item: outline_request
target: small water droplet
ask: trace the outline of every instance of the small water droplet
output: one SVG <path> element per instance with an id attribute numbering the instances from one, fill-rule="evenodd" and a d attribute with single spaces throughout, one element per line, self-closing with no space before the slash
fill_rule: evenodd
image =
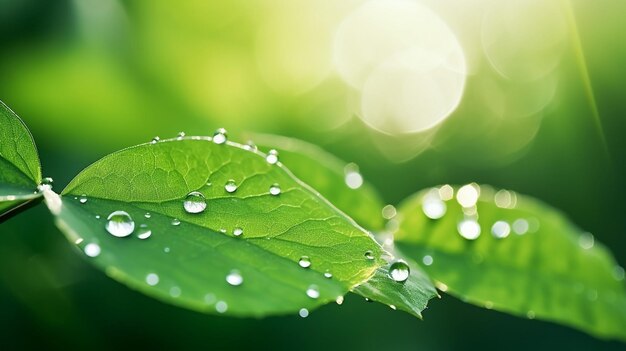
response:
<path id="1" fill-rule="evenodd" d="M 53 178 L 49 177 L 45 177 L 44 179 L 43 177 L 41 184 L 43 185 L 47 185 L 52 186 L 54 182 Z"/>
<path id="2" fill-rule="evenodd" d="M 75 244 L 77 245 L 83 242 L 84 239 L 82 238 L 78 238 L 75 240 Z"/>
<path id="3" fill-rule="evenodd" d="M 79 200 L 79 201 L 81 204 L 85 204 L 88 200 L 86 196 L 87 195 L 82 194 Z"/>
<path id="4" fill-rule="evenodd" d="M 223 301 L 218 301 L 215 306 L 216 311 L 219 313 L 224 313 L 227 311 L 228 307 L 227 303 Z"/>
<path id="5" fill-rule="evenodd" d="M 146 277 L 146 283 L 151 286 L 155 286 L 159 281 L 159 277 L 157 274 L 153 273 L 149 273 Z"/>
<path id="6" fill-rule="evenodd" d="M 429 266 L 433 264 L 433 257 L 430 255 L 425 255 L 422 260 L 423 264 L 427 266 Z"/>
<path id="7" fill-rule="evenodd" d="M 236 191 L 238 187 L 233 179 L 231 179 L 227 181 L 224 188 L 228 193 L 232 193 Z"/>
<path id="8" fill-rule="evenodd" d="M 329 279 L 333 277 L 332 273 L 328 271 L 327 270 L 324 274 L 324 277 Z"/>
<path id="9" fill-rule="evenodd" d="M 280 194 L 281 193 L 281 189 L 279 185 L 280 184 L 274 183 L 276 184 L 271 185 L 269 189 L 269 193 L 274 196 L 276 196 Z"/>
<path id="10" fill-rule="evenodd" d="M 151 213 L 147 212 L 148 213 L 145 213 L 144 217 L 148 219 L 151 218 Z"/>
<path id="11" fill-rule="evenodd" d="M 304 308 L 301 308 L 299 311 L 299 316 L 303 318 L 305 318 L 309 316 L 309 312 L 308 309 Z"/>
<path id="12" fill-rule="evenodd" d="M 164 249 L 164 253 L 169 253 L 170 252 L 170 248 L 169 247 L 165 247 Z"/>
<path id="13" fill-rule="evenodd" d="M 279 155 L 277 150 L 273 149 L 269 151 L 266 157 L 266 161 L 270 164 L 275 164 L 277 163 L 279 159 Z"/>
<path id="14" fill-rule="evenodd" d="M 405 261 L 401 260 L 396 260 L 398 261 L 393 262 L 389 268 L 389 276 L 395 281 L 401 283 L 405 282 L 409 277 L 410 273 L 410 269 L 408 265 Z"/>
<path id="15" fill-rule="evenodd" d="M 527 318 L 532 319 L 536 318 L 535 317 L 535 312 L 531 310 L 529 310 L 526 315 L 527 315 Z"/>
<path id="16" fill-rule="evenodd" d="M 102 217 L 99 215 L 95 215 L 96 220 L 97 219 L 100 219 Z"/>
<path id="17" fill-rule="evenodd" d="M 224 144 L 227 140 L 227 133 L 226 129 L 222 128 L 218 128 L 214 133 L 213 138 L 213 142 L 217 144 Z"/>
<path id="18" fill-rule="evenodd" d="M 427 196 L 423 201 L 422 206 L 422 211 L 428 218 L 433 219 L 440 219 L 446 214 L 447 210 L 447 204 L 438 197 L 431 196 Z"/>
<path id="19" fill-rule="evenodd" d="M 395 305 L 389 305 L 389 306 L 392 310 L 396 310 L 397 309 Z"/>
<path id="20" fill-rule="evenodd" d="M 151 141 L 151 144 L 155 144 L 159 142 L 160 141 L 160 137 L 159 136 L 155 136 Z"/>
<path id="21" fill-rule="evenodd" d="M 243 229 L 239 227 L 236 227 L 235 229 L 234 227 L 233 234 L 235 237 L 239 237 L 239 236 L 243 235 Z"/>
<path id="22" fill-rule="evenodd" d="M 147 224 L 141 224 L 138 231 L 137 236 L 140 239 L 144 240 L 150 237 L 152 233 Z"/>
<path id="23" fill-rule="evenodd" d="M 307 296 L 313 299 L 315 299 L 319 298 L 320 294 L 319 289 L 316 285 L 312 285 L 307 288 L 306 293 Z"/>
<path id="24" fill-rule="evenodd" d="M 228 231 L 224 228 L 220 228 L 222 229 L 219 229 L 219 233 L 220 232 L 224 234 Z"/>
<path id="25" fill-rule="evenodd" d="M 467 219 L 460 221 L 457 227 L 458 233 L 464 238 L 468 240 L 474 240 L 479 237 L 481 232 L 481 228 L 479 224 L 476 220 L 472 219 Z"/>
<path id="26" fill-rule="evenodd" d="M 252 151 L 252 150 L 256 150 L 258 149 L 256 145 L 252 140 L 248 140 L 246 144 L 244 145 L 244 149 Z"/>
<path id="27" fill-rule="evenodd" d="M 527 233 L 529 229 L 529 224 L 527 220 L 523 219 L 518 219 L 513 222 L 512 226 L 513 232 L 514 232 L 519 235 L 522 235 Z"/>
<path id="28" fill-rule="evenodd" d="M 613 276 L 615 280 L 620 281 L 625 279 L 625 275 L 626 275 L 624 268 L 618 265 L 615 265 L 613 269 Z"/>
<path id="29" fill-rule="evenodd" d="M 579 246 L 583 249 L 588 250 L 592 248 L 593 248 L 595 240 L 594 241 L 594 236 L 590 233 L 584 233 L 580 235 L 578 242 Z"/>
<path id="30" fill-rule="evenodd" d="M 351 163 L 344 166 L 344 171 L 345 175 L 344 180 L 347 186 L 351 189 L 357 189 L 361 187 L 363 183 L 363 177 L 359 172 L 359 168 L 355 163 Z"/>
<path id="31" fill-rule="evenodd" d="M 392 205 L 385 205 L 382 210 L 382 214 L 383 218 L 388 220 L 393 218 L 396 216 L 397 212 L 396 208 Z"/>
<path id="32" fill-rule="evenodd" d="M 302 256 L 299 260 L 298 264 L 303 268 L 308 268 L 311 266 L 311 262 L 308 256 Z"/>
<path id="33" fill-rule="evenodd" d="M 243 282 L 243 278 L 239 271 L 237 270 L 232 270 L 226 277 L 226 279 L 227 283 L 233 286 L 238 286 L 242 284 Z"/>
<path id="34" fill-rule="evenodd" d="M 127 212 L 118 210 L 111 213 L 107 218 L 107 222 L 105 227 L 108 232 L 114 236 L 119 237 L 125 237 L 129 235 L 133 232 L 135 228 L 135 224 L 131 217 Z"/>
<path id="35" fill-rule="evenodd" d="M 182 140 L 185 136 L 186 135 L 185 132 L 181 132 L 183 131 L 179 132 L 177 136 L 177 140 Z"/>
<path id="36" fill-rule="evenodd" d="M 175 218 L 171 221 L 171 224 L 174 226 L 178 226 L 182 223 L 181 222 L 179 219 Z"/>
<path id="37" fill-rule="evenodd" d="M 372 251 L 371 250 L 367 250 L 364 254 L 365 258 L 368 260 L 374 260 L 374 255 Z"/>
<path id="38" fill-rule="evenodd" d="M 509 224 L 505 221 L 496 221 L 493 225 L 491 229 L 491 232 L 494 237 L 499 239 L 508 237 L 510 233 L 511 229 Z"/>
<path id="39" fill-rule="evenodd" d="M 444 201 L 448 201 L 454 198 L 454 191 L 453 187 L 447 184 L 442 186 L 441 186 L 438 191 L 440 199 Z"/>
<path id="40" fill-rule="evenodd" d="M 169 292 L 170 296 L 176 298 L 180 296 L 182 292 L 180 288 L 178 286 L 174 286 L 172 287 L 171 287 Z"/>
<path id="41" fill-rule="evenodd" d="M 86 245 L 84 249 L 85 254 L 90 257 L 96 257 L 100 255 L 101 251 L 101 249 L 99 245 L 95 243 L 90 243 Z"/>
<path id="42" fill-rule="evenodd" d="M 478 200 L 479 196 L 479 188 L 477 184 L 471 183 L 473 184 L 468 184 L 461 187 L 457 192 L 457 202 L 463 207 L 469 208 L 475 206 Z"/>
<path id="43" fill-rule="evenodd" d="M 371 302 L 373 301 L 366 297 L 364 298 L 365 302 Z"/>
<path id="44" fill-rule="evenodd" d="M 183 203 L 184 210 L 188 213 L 195 214 L 203 212 L 207 208 L 206 200 L 203 194 L 197 191 L 193 191 L 188 194 L 185 199 Z"/>
<path id="45" fill-rule="evenodd" d="M 344 296 L 341 296 L 341 295 L 337 297 L 336 300 L 335 300 L 338 305 L 342 305 L 344 301 Z"/>

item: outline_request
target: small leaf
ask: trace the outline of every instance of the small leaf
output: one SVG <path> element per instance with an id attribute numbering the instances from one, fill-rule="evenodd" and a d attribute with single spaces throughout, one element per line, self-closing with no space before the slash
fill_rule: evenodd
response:
<path id="1" fill-rule="evenodd" d="M 453 189 L 449 186 L 422 191 L 403 202 L 398 211 L 399 228 L 396 234 L 396 243 L 403 252 L 417 260 L 428 260 L 425 270 L 436 282 L 440 289 L 471 303 L 521 316 L 557 322 L 577 328 L 600 337 L 626 339 L 626 292 L 624 284 L 624 272 L 605 247 L 594 240 L 591 234 L 582 232 L 572 224 L 559 212 L 536 200 L 503 190 L 497 192 L 486 186 L 471 184 L 456 190 L 456 202 L 452 197 Z"/>
<path id="2" fill-rule="evenodd" d="M 229 142 L 219 145 L 208 138 L 189 137 L 136 146 L 107 156 L 86 169 L 71 182 L 60 197 L 50 192 L 46 192 L 46 202 L 57 218 L 57 224 L 88 258 L 113 278 L 153 297 L 194 310 L 240 316 L 261 316 L 296 312 L 303 308 L 310 309 L 335 299 L 369 278 L 384 261 L 380 257 L 384 252 L 370 235 L 295 177 L 281 165 L 267 162 L 263 153 L 243 149 L 241 145 Z M 132 219 L 134 228 L 119 215 L 115 211 L 125 211 Z M 117 222 L 104 229 L 113 213 Z M 374 260 L 364 256 L 367 250 L 373 252 Z M 270 193 L 270 188 L 277 186 L 281 191 Z M 332 273 L 332 278 L 325 278 L 326 271 Z"/>
<path id="3" fill-rule="evenodd" d="M 32 137 L 24 122 L 0 100 L 0 216 L 1 216 L 31 200 L 41 196 L 37 191 L 37 186 L 41 181 L 41 170 L 37 151 Z"/>
<path id="4" fill-rule="evenodd" d="M 281 136 L 261 134 L 252 134 L 251 138 L 257 146 L 265 150 L 274 149 L 278 151 L 280 159 L 296 176 L 318 191 L 332 203 L 351 217 L 358 223 L 369 230 L 379 230 L 383 228 L 384 223 L 381 213 L 383 203 L 375 189 L 368 183 L 364 181 L 356 165 L 346 163 L 315 145 L 299 140 Z"/>

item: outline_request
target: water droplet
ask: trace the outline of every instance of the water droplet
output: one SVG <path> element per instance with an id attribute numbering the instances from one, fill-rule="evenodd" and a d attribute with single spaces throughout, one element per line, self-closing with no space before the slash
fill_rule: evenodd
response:
<path id="1" fill-rule="evenodd" d="M 114 236 L 119 237 L 125 237 L 129 235 L 133 232 L 135 228 L 135 224 L 131 217 L 127 212 L 123 211 L 113 211 L 107 218 L 107 222 L 105 227 L 108 232 Z"/>
<path id="2" fill-rule="evenodd" d="M 396 260 L 389 268 L 389 275 L 394 281 L 402 283 L 406 281 L 409 277 L 410 273 L 410 269 L 408 265 L 405 261 L 401 260 Z"/>
<path id="3" fill-rule="evenodd" d="M 592 248 L 593 248 L 595 240 L 594 241 L 594 236 L 590 233 L 584 233 L 580 235 L 578 242 L 579 246 L 583 249 L 588 250 Z"/>
<path id="4" fill-rule="evenodd" d="M 363 183 L 363 178 L 359 171 L 358 165 L 351 163 L 346 165 L 344 169 L 345 177 L 344 179 L 347 186 L 352 189 L 357 189 L 361 187 Z"/>
<path id="5" fill-rule="evenodd" d="M 169 292 L 170 296 L 176 298 L 180 296 L 182 292 L 180 288 L 178 286 L 174 286 L 172 287 L 171 287 Z"/>
<path id="6" fill-rule="evenodd" d="M 148 213 L 145 213 L 144 217 L 148 219 L 151 218 L 151 213 L 147 212 Z"/>
<path id="7" fill-rule="evenodd" d="M 137 235 L 138 238 L 143 240 L 148 238 L 150 237 L 152 233 L 147 224 L 141 224 L 139 229 Z"/>
<path id="8" fill-rule="evenodd" d="M 438 191 L 439 195 L 439 198 L 444 201 L 448 201 L 454 198 L 454 191 L 453 187 L 447 184 L 445 185 L 441 186 Z"/>
<path id="9" fill-rule="evenodd" d="M 336 303 L 339 305 L 342 305 L 344 301 L 344 296 L 340 296 L 342 295 L 338 296 L 336 299 Z"/>
<path id="10" fill-rule="evenodd" d="M 528 232 L 529 228 L 529 224 L 527 220 L 523 219 L 518 219 L 513 222 L 512 226 L 513 232 L 514 232 L 519 235 L 522 235 Z"/>
<path id="11" fill-rule="evenodd" d="M 626 275 L 624 268 L 618 265 L 616 265 L 613 269 L 613 276 L 615 280 L 620 281 L 625 279 L 625 275 Z"/>
<path id="12" fill-rule="evenodd" d="M 278 151 L 274 149 L 273 149 L 269 151 L 266 157 L 266 161 L 270 164 L 276 164 L 278 161 L 279 160 L 278 156 Z"/>
<path id="13" fill-rule="evenodd" d="M 494 201 L 497 207 L 504 208 L 513 208 L 516 206 L 517 198 L 515 193 L 507 190 L 502 189 L 504 190 L 499 190 L 494 196 Z"/>
<path id="14" fill-rule="evenodd" d="M 82 194 L 79 200 L 79 201 L 81 204 L 85 204 L 88 200 L 86 196 L 87 195 Z"/>
<path id="15" fill-rule="evenodd" d="M 44 179 L 43 177 L 41 184 L 43 185 L 47 185 L 52 186 L 54 182 L 53 178 L 49 177 L 45 177 Z"/>
<path id="16" fill-rule="evenodd" d="M 220 232 L 224 234 L 228 231 L 224 228 L 220 228 L 222 229 L 219 229 L 219 233 Z"/>
<path id="17" fill-rule="evenodd" d="M 430 255 L 425 255 L 422 260 L 423 264 L 427 266 L 429 266 L 433 264 L 433 257 Z"/>
<path id="18" fill-rule="evenodd" d="M 324 274 L 324 277 L 329 279 L 333 277 L 332 273 L 331 273 L 328 271 L 327 270 Z"/>
<path id="19" fill-rule="evenodd" d="M 151 273 L 146 276 L 146 283 L 151 286 L 155 286 L 159 281 L 159 277 L 158 275 L 154 273 Z"/>
<path id="20" fill-rule="evenodd" d="M 101 249 L 99 245 L 94 243 L 89 243 L 84 247 L 84 251 L 87 256 L 92 257 L 96 257 L 100 255 L 101 251 Z"/>
<path id="21" fill-rule="evenodd" d="M 308 268 L 311 266 L 311 262 L 308 256 L 302 256 L 299 260 L 298 264 L 303 268 Z"/>
<path id="22" fill-rule="evenodd" d="M 527 318 L 532 319 L 536 318 L 535 317 L 535 312 L 531 310 L 529 310 L 526 315 L 527 315 Z"/>
<path id="23" fill-rule="evenodd" d="M 177 136 L 177 140 L 182 140 L 185 136 L 186 135 L 185 132 L 181 132 L 183 131 L 179 132 Z"/>
<path id="24" fill-rule="evenodd" d="M 223 128 L 218 128 L 214 133 L 213 138 L 213 142 L 217 144 L 224 144 L 227 140 L 227 131 Z"/>
<path id="25" fill-rule="evenodd" d="M 234 236 L 238 237 L 242 235 L 243 235 L 243 229 L 239 227 L 235 227 L 237 228 L 234 228 L 233 233 Z"/>
<path id="26" fill-rule="evenodd" d="M 389 306 L 392 310 L 396 310 L 397 309 L 395 305 L 389 305 Z"/>
<path id="27" fill-rule="evenodd" d="M 102 217 L 99 215 L 95 215 L 96 220 L 97 219 L 100 219 Z"/>
<path id="28" fill-rule="evenodd" d="M 226 279 L 227 283 L 233 286 L 238 286 L 242 284 L 243 282 L 243 278 L 239 271 L 237 270 L 232 270 L 226 277 Z"/>
<path id="29" fill-rule="evenodd" d="M 371 250 L 367 250 L 364 254 L 365 258 L 369 260 L 374 260 L 374 255 L 372 251 Z"/>
<path id="30" fill-rule="evenodd" d="M 319 298 L 320 294 L 319 289 L 316 285 L 312 285 L 307 288 L 306 293 L 307 296 L 313 299 L 315 299 Z"/>
<path id="31" fill-rule="evenodd" d="M 238 187 L 233 179 L 231 179 L 227 181 L 224 188 L 228 193 L 232 193 L 236 191 Z"/>
<path id="32" fill-rule="evenodd" d="M 82 238 L 78 238 L 75 240 L 75 244 L 77 245 L 83 242 L 84 239 Z"/>
<path id="33" fill-rule="evenodd" d="M 181 222 L 179 219 L 175 218 L 171 221 L 171 224 L 174 226 L 178 226 L 182 223 Z"/>
<path id="34" fill-rule="evenodd" d="M 445 292 L 448 290 L 448 286 L 445 284 L 441 282 L 435 282 L 435 285 L 440 291 Z"/>
<path id="35" fill-rule="evenodd" d="M 224 313 L 227 311 L 228 307 L 227 303 L 223 301 L 218 301 L 215 306 L 216 311 L 219 313 Z"/>
<path id="36" fill-rule="evenodd" d="M 494 303 L 490 301 L 486 301 L 484 305 L 485 308 L 488 309 L 492 309 L 494 304 L 492 304 Z"/>
<path id="37" fill-rule="evenodd" d="M 281 193 L 281 189 L 279 185 L 279 184 L 276 183 L 269 187 L 269 193 L 274 196 L 278 195 Z"/>
<path id="38" fill-rule="evenodd" d="M 303 318 L 305 318 L 309 316 L 309 312 L 308 309 L 304 308 L 301 308 L 299 311 L 299 316 Z"/>
<path id="39" fill-rule="evenodd" d="M 244 145 L 244 149 L 249 150 L 249 151 L 256 150 L 258 149 L 256 145 L 252 140 L 248 140 L 246 144 Z"/>
<path id="40" fill-rule="evenodd" d="M 509 236 L 511 229 L 510 225 L 505 221 L 496 221 L 493 225 L 491 229 L 491 232 L 494 237 L 499 239 L 508 237 Z"/>
<path id="41" fill-rule="evenodd" d="M 188 194 L 185 199 L 183 203 L 184 210 L 188 213 L 193 214 L 201 213 L 205 210 L 207 206 L 205 198 L 203 194 L 197 191 L 193 191 Z"/>
<path id="42" fill-rule="evenodd" d="M 460 221 L 457 227 L 458 233 L 464 238 L 470 240 L 474 240 L 479 237 L 481 232 L 481 228 L 479 224 L 476 220 L 472 219 L 467 219 Z"/>
<path id="43" fill-rule="evenodd" d="M 479 188 L 477 184 L 468 184 L 461 187 L 457 192 L 457 202 L 463 207 L 472 207 L 476 205 L 479 195 Z"/>
<path id="44" fill-rule="evenodd" d="M 151 144 L 155 144 L 160 141 L 160 137 L 159 136 L 155 136 L 151 141 Z"/>
<path id="45" fill-rule="evenodd" d="M 447 208 L 446 204 L 442 200 L 437 197 L 432 196 L 428 196 L 423 200 L 422 207 L 422 211 L 428 218 L 433 219 L 439 219 L 443 217 L 447 212 Z"/>
<path id="46" fill-rule="evenodd" d="M 388 220 L 393 218 L 396 216 L 397 212 L 396 208 L 392 205 L 385 205 L 382 210 L 382 214 L 383 218 Z"/>

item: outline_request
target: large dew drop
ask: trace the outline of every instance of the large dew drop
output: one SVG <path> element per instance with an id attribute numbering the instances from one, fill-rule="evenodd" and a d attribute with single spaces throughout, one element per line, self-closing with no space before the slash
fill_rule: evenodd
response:
<path id="1" fill-rule="evenodd" d="M 207 206 L 205 198 L 203 194 L 197 191 L 193 191 L 187 195 L 183 203 L 184 210 L 188 213 L 195 214 L 203 212 Z"/>
<path id="2" fill-rule="evenodd" d="M 235 237 L 239 237 L 243 235 L 243 229 L 239 227 L 236 227 L 235 229 L 234 227 L 233 234 Z"/>
<path id="3" fill-rule="evenodd" d="M 127 212 L 123 211 L 113 211 L 107 218 L 107 222 L 105 227 L 108 232 L 112 235 L 118 237 L 125 237 L 129 235 L 133 232 L 135 228 L 135 224 L 132 218 Z"/>
<path id="4" fill-rule="evenodd" d="M 232 270 L 226 277 L 226 279 L 227 283 L 233 286 L 238 286 L 242 284 L 243 282 L 243 278 L 239 271 L 235 270 Z"/>
<path id="5" fill-rule="evenodd" d="M 90 243 L 86 245 L 84 249 L 85 254 L 90 257 L 96 257 L 100 255 L 101 251 L 101 249 L 99 245 L 94 243 Z"/>
<path id="6" fill-rule="evenodd" d="M 299 260 L 298 264 L 303 268 L 308 268 L 311 266 L 311 262 L 308 256 L 302 256 Z"/>
<path id="7" fill-rule="evenodd" d="M 141 224 L 139 229 L 137 235 L 138 238 L 144 240 L 150 237 L 152 233 L 150 229 L 147 224 Z"/>
<path id="8" fill-rule="evenodd" d="M 395 281 L 400 283 L 404 283 L 409 277 L 410 273 L 410 269 L 407 263 L 402 260 L 398 260 L 391 264 L 389 271 L 389 276 Z"/>
<path id="9" fill-rule="evenodd" d="M 231 179 L 227 181 L 224 188 L 228 193 L 232 193 L 236 191 L 238 187 L 233 179 Z"/>
<path id="10" fill-rule="evenodd" d="M 218 128 L 214 133 L 213 138 L 213 142 L 217 144 L 224 144 L 227 140 L 227 131 L 223 128 Z"/>

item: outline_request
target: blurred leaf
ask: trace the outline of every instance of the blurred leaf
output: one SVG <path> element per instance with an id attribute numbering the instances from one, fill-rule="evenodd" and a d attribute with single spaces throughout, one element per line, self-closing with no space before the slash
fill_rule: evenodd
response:
<path id="1" fill-rule="evenodd" d="M 263 149 L 276 149 L 279 153 L 281 161 L 298 177 L 318 191 L 332 203 L 351 217 L 358 223 L 369 230 L 380 230 L 384 226 L 381 210 L 383 206 L 382 200 L 374 188 L 368 183 L 363 181 L 356 165 L 346 163 L 315 145 L 299 140 L 281 136 L 262 134 L 252 134 L 251 138 L 257 146 Z M 352 174 L 357 184 L 361 184 L 354 189 L 348 186 L 346 180 L 347 174 Z"/>
<path id="2" fill-rule="evenodd" d="M 91 260 L 111 277 L 133 288 L 164 301 L 191 309 L 213 313 L 218 312 L 239 316 L 260 316 L 289 313 L 305 308 L 309 309 L 334 300 L 370 277 L 383 262 L 380 257 L 383 251 L 372 237 L 279 164 L 270 164 L 260 152 L 247 150 L 235 142 L 220 146 L 206 138 L 193 137 L 137 146 L 109 155 L 86 169 L 71 182 L 60 197 L 46 191 L 46 202 L 57 218 L 57 225 Z M 132 235 L 120 238 L 109 234 L 105 227 L 109 213 L 125 210 L 135 222 Z M 206 210 L 200 213 L 187 213 L 182 203 L 191 191 L 200 191 L 206 198 Z M 244 279 L 240 286 L 228 285 L 226 277 L 235 272 Z M 225 186 L 232 179 L 238 187 L 234 192 L 227 192 Z M 310 261 L 310 268 L 303 268 L 298 264 L 305 255 Z M 142 240 L 137 236 L 148 229 L 152 232 L 149 238 Z M 280 194 L 272 195 L 269 188 L 275 185 L 280 186 Z M 242 228 L 243 234 L 235 236 L 236 228 Z M 332 280 L 324 276 L 325 272 L 333 273 Z M 365 257 L 370 250 L 374 259 Z M 180 220 L 180 225 L 173 225 L 174 220 Z"/>
<path id="3" fill-rule="evenodd" d="M 503 190 L 496 193 L 485 185 L 481 190 L 476 184 L 466 186 L 463 193 L 456 192 L 457 200 L 442 201 L 437 189 L 423 191 L 402 202 L 398 212 L 399 229 L 396 234 L 396 243 L 401 250 L 417 260 L 430 263 L 424 268 L 436 282 L 438 288 L 471 303 L 517 315 L 553 321 L 572 326 L 600 337 L 626 339 L 626 293 L 623 281 L 624 273 L 604 246 L 594 241 L 592 234 L 582 232 L 572 224 L 558 211 L 536 200 Z M 473 189 L 481 191 L 476 207 L 471 206 Z M 463 232 L 467 238 L 475 236 L 478 228 L 480 233 L 475 240 L 467 240 L 458 233 Z M 470 207 L 461 208 L 460 202 Z"/>
<path id="4" fill-rule="evenodd" d="M 31 200 L 41 196 L 36 190 L 37 186 L 41 181 L 41 171 L 38 155 L 34 141 L 27 127 L 21 119 L 0 100 L 0 216 Z"/>

